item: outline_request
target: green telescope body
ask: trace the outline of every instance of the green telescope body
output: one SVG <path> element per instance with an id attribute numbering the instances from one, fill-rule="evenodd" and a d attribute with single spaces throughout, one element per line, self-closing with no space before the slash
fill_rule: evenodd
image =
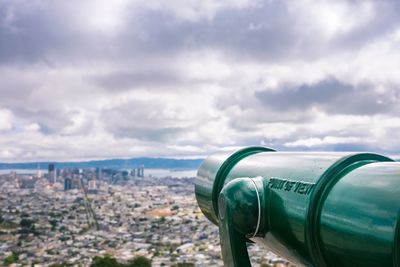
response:
<path id="1" fill-rule="evenodd" d="M 400 266 L 400 164 L 387 157 L 371 153 L 346 154 L 342 153 L 324 153 L 276 152 L 272 149 L 261 147 L 250 147 L 234 152 L 220 152 L 210 156 L 204 161 L 198 171 L 195 187 L 195 191 L 198 204 L 205 216 L 219 227 L 222 255 L 225 266 L 246 267 L 251 266 L 245 242 L 254 242 L 300 266 L 316 266 L 320 267 L 353 266 L 375 267 L 390 266 Z"/>

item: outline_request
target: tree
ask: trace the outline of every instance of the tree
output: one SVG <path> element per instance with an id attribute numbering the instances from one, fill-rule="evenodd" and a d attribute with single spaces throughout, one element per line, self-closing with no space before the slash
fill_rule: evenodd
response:
<path id="1" fill-rule="evenodd" d="M 12 254 L 4 259 L 4 264 L 6 265 L 10 265 L 14 263 L 17 263 L 19 258 L 19 257 L 18 253 L 14 252 L 12 252 Z"/>
<path id="2" fill-rule="evenodd" d="M 181 263 L 178 263 L 177 266 L 180 267 L 194 267 L 195 266 L 194 263 L 190 263 L 185 262 Z"/>
<path id="3" fill-rule="evenodd" d="M 151 267 L 151 260 L 146 258 L 147 257 L 140 256 L 136 257 L 129 262 L 130 263 L 124 264 L 119 262 L 114 258 L 109 255 L 106 255 L 103 257 L 98 256 L 94 257 L 92 262 L 91 267 Z"/>
<path id="4" fill-rule="evenodd" d="M 147 257 L 141 256 L 137 256 L 139 257 L 136 257 L 127 264 L 127 267 L 151 267 L 151 260 L 146 258 Z"/>
<path id="5" fill-rule="evenodd" d="M 92 261 L 91 267 L 121 267 L 122 265 L 114 258 L 109 255 L 105 255 L 104 257 L 97 256 L 93 258 L 93 263 Z"/>
<path id="6" fill-rule="evenodd" d="M 182 263 L 178 263 L 174 265 L 170 266 L 173 267 L 193 267 L 195 266 L 194 263 L 190 263 L 184 262 Z"/>
<path id="7" fill-rule="evenodd" d="M 54 219 L 49 219 L 49 222 L 52 227 L 52 230 L 55 230 L 57 225 L 58 221 Z"/>
<path id="8" fill-rule="evenodd" d="M 34 229 L 34 226 L 33 221 L 29 219 L 23 218 L 22 220 L 21 218 L 20 225 L 22 228 L 26 228 L 29 229 L 33 227 Z"/>
<path id="9" fill-rule="evenodd" d="M 23 237 L 28 234 L 32 233 L 36 235 L 37 234 L 39 234 L 36 231 L 35 225 L 33 220 L 26 218 L 22 218 L 20 222 L 20 227 L 22 228 L 18 231 L 22 234 L 20 237 L 20 238 Z"/>
<path id="10" fill-rule="evenodd" d="M 64 262 L 62 263 L 58 263 L 50 265 L 49 267 L 64 267 L 68 266 L 68 264 Z"/>

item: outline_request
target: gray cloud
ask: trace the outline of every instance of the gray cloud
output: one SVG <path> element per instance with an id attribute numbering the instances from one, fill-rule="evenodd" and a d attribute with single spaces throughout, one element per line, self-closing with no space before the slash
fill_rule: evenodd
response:
<path id="1" fill-rule="evenodd" d="M 318 34 L 304 34 L 304 30 L 309 31 L 309 25 L 302 25 L 300 19 L 304 14 L 292 12 L 289 2 L 281 1 L 259 1 L 257 5 L 251 5 L 240 9 L 229 7 L 219 9 L 212 19 L 184 20 L 175 15 L 173 9 L 167 10 L 131 7 L 127 6 L 124 13 L 126 17 L 121 30 L 110 36 L 99 32 L 85 30 L 85 21 L 75 15 L 88 7 L 71 2 L 55 1 L 45 4 L 38 1 L 3 1 L 0 5 L 0 13 L 3 20 L 0 29 L 0 61 L 4 64 L 15 62 L 35 63 L 39 61 L 51 65 L 68 60 L 90 59 L 117 60 L 135 60 L 157 65 L 157 57 L 169 58 L 173 61 L 174 57 L 182 52 L 205 49 L 212 49 L 225 53 L 231 58 L 265 61 L 289 60 L 294 57 L 308 59 L 348 50 L 358 49 L 399 27 L 398 13 L 399 4 L 394 1 L 373 2 L 374 17 L 344 33 L 338 34 L 327 45 Z M 357 10 L 357 4 L 351 1 L 347 2 L 353 10 Z"/>
<path id="2" fill-rule="evenodd" d="M 62 1 L 58 0 L 45 3 L 41 1 L 11 1 L 7 0 L 0 3 L 0 65 L 13 64 L 21 65 L 30 64 L 43 64 L 51 68 L 55 68 L 60 65 L 66 64 L 76 64 L 92 59 L 108 59 L 112 53 L 109 48 L 111 40 L 99 32 L 85 30 L 87 22 L 83 20 L 77 14 L 84 12 L 87 7 L 82 3 L 78 3 L 75 1 Z"/>
<path id="3" fill-rule="evenodd" d="M 71 29 L 68 25 L 69 20 L 63 20 L 61 14 L 63 9 L 59 6 L 51 4 L 51 7 L 43 7 L 37 2 L 33 1 L 29 3 L 10 1 L 3 1 L 0 7 L 0 12 L 2 19 L 2 27 L 0 27 L 0 61 L 4 64 L 23 61 L 21 62 L 33 63 L 46 60 L 47 55 L 54 49 L 59 49 L 67 51 L 67 40 L 72 40 Z"/>
<path id="4" fill-rule="evenodd" d="M 118 137 L 127 138 L 131 138 L 145 141 L 160 142 L 169 142 L 173 139 L 178 137 L 181 133 L 185 131 L 184 127 L 179 126 L 179 121 L 172 117 L 168 117 L 164 110 L 166 109 L 166 105 L 163 105 L 162 102 L 143 101 L 139 99 L 130 101 L 129 102 L 113 108 L 102 111 L 101 117 L 108 130 Z"/>
<path id="5" fill-rule="evenodd" d="M 399 13 L 400 5 L 394 1 L 371 2 L 373 15 L 370 19 L 346 32 L 340 33 L 327 43 L 318 33 L 313 33 L 308 24 L 301 24 L 301 16 L 308 16 L 307 14 L 295 13 L 290 10 L 290 3 L 283 1 L 259 1 L 258 4 L 239 9 L 227 7 L 219 10 L 211 20 L 204 19 L 193 21 L 187 21 L 179 19 L 170 11 L 143 10 L 133 13 L 121 38 L 120 42 L 124 47 L 123 52 L 133 48 L 137 50 L 151 54 L 156 53 L 173 55 L 186 50 L 205 49 L 215 49 L 227 54 L 231 57 L 242 60 L 246 59 L 260 61 L 271 60 L 275 62 L 294 58 L 312 59 L 331 54 L 358 49 L 399 27 Z M 354 11 L 361 2 L 347 1 L 350 9 Z M 304 35 L 304 31 L 311 32 Z"/>
<path id="6" fill-rule="evenodd" d="M 33 122 L 38 123 L 41 128 L 41 131 L 46 134 L 54 134 L 59 133 L 67 126 L 71 123 L 71 115 L 73 114 L 61 112 L 57 110 L 46 110 L 30 111 L 26 109 L 13 109 L 16 116 L 29 122 Z"/>
<path id="7" fill-rule="evenodd" d="M 121 90 L 134 89 L 138 87 L 144 87 L 148 86 L 153 87 L 161 87 L 171 85 L 175 85 L 183 82 L 177 73 L 167 70 L 146 70 L 148 71 L 136 72 L 115 72 L 104 75 L 97 75 L 93 77 L 88 78 L 97 85 L 106 89 L 117 90 Z"/>
<path id="8" fill-rule="evenodd" d="M 374 1 L 372 9 L 375 15 L 367 22 L 356 27 L 349 32 L 341 35 L 337 37 L 335 41 L 332 43 L 331 47 L 339 47 L 346 50 L 359 48 L 370 42 L 372 42 L 387 34 L 389 34 L 394 30 L 400 25 L 399 17 L 400 7 L 400 3 L 396 1 Z M 357 9 L 357 5 L 361 3 L 358 1 L 349 1 L 353 9 Z"/>
<path id="9" fill-rule="evenodd" d="M 396 89 L 388 92 L 378 92 L 370 85 L 353 86 L 349 84 L 343 83 L 335 79 L 327 79 L 314 84 L 309 85 L 305 84 L 297 87 L 292 87 L 288 86 L 279 90 L 270 90 L 257 92 L 256 96 L 263 104 L 266 108 L 282 112 L 291 111 L 305 111 L 315 107 L 332 114 L 345 114 L 370 115 L 384 113 L 389 113 L 398 107 L 400 100 Z"/>
<path id="10" fill-rule="evenodd" d="M 247 7 L 243 9 L 226 8 L 217 13 L 212 20 L 203 19 L 196 21 L 183 21 L 170 12 L 146 10 L 139 14 L 135 13 L 127 25 L 127 36 L 122 36 L 124 43 L 127 47 L 133 47 L 149 53 L 178 53 L 184 50 L 188 50 L 210 48 L 224 51 L 235 57 L 259 57 L 275 59 L 284 56 L 289 56 L 294 45 L 292 41 L 297 35 L 293 27 L 295 23 L 287 12 L 287 4 L 282 1 L 274 1 L 270 2 L 261 2 L 256 6 Z M 137 32 L 146 32 L 144 37 Z"/>

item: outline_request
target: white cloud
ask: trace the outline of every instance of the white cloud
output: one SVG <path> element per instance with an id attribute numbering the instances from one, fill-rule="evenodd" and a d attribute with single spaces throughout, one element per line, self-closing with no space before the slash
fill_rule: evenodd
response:
<path id="1" fill-rule="evenodd" d="M 81 2 L 78 9 L 83 28 L 86 28 L 87 31 L 97 31 L 101 33 L 109 34 L 113 34 L 118 33 L 121 29 L 123 25 L 125 16 L 127 11 L 126 9 L 129 8 L 130 1 L 128 0 L 99 1 L 95 0 Z"/>
<path id="2" fill-rule="evenodd" d="M 284 145 L 288 147 L 313 147 L 318 146 L 329 145 L 353 143 L 358 143 L 362 142 L 362 138 L 352 137 L 343 137 L 327 136 L 323 138 L 312 138 L 296 140 L 297 141 L 285 143 Z"/>
<path id="3" fill-rule="evenodd" d="M 13 118 L 12 113 L 10 110 L 4 109 L 0 109 L 0 131 L 2 131 L 11 130 L 13 126 L 12 122 Z"/>
<path id="4" fill-rule="evenodd" d="M 39 131 L 41 127 L 40 126 L 38 123 L 31 123 L 29 124 L 23 127 L 25 128 L 22 128 L 26 131 L 30 131 L 35 132 Z"/>
<path id="5" fill-rule="evenodd" d="M 366 1 L 360 2 L 355 7 L 351 2 L 342 0 L 338 1 L 318 1 L 318 2 L 307 0 L 303 1 L 294 1 L 289 6 L 290 11 L 294 16 L 298 16 L 299 25 L 297 27 L 302 29 L 305 34 L 316 34 L 328 41 L 340 35 L 348 33 L 355 28 L 366 24 L 374 17 L 374 7 L 372 2 Z"/>
<path id="6" fill-rule="evenodd" d="M 218 1 L 210 0 L 199 1 L 193 0 L 178 0 L 166 1 L 150 0 L 145 2 L 141 1 L 136 1 L 136 5 L 139 6 L 161 12 L 165 11 L 173 13 L 177 17 L 182 20 L 191 21 L 197 21 L 202 19 L 211 20 L 213 19 L 215 15 L 219 10 L 227 8 L 238 9 L 244 8 L 250 6 L 256 6 L 258 1 L 240 0 L 222 0 Z"/>

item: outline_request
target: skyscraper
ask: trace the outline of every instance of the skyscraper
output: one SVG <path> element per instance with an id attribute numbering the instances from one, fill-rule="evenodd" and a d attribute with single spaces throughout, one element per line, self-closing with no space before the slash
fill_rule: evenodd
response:
<path id="1" fill-rule="evenodd" d="M 53 184 L 54 183 L 56 182 L 56 176 L 55 165 L 54 163 L 50 163 L 48 166 L 48 175 L 49 183 Z"/>
<path id="2" fill-rule="evenodd" d="M 144 177 L 144 166 L 143 165 L 139 167 L 137 169 L 137 177 Z"/>
<path id="3" fill-rule="evenodd" d="M 64 180 L 64 190 L 67 191 L 72 189 L 72 179 L 68 177 L 67 176 Z"/>
<path id="4" fill-rule="evenodd" d="M 100 168 L 96 168 L 96 180 L 100 180 L 102 177 L 101 178 L 102 174 L 102 169 Z"/>
<path id="5" fill-rule="evenodd" d="M 40 167 L 40 164 L 38 164 L 37 167 L 36 176 L 37 178 L 41 178 L 42 174 Z"/>
<path id="6" fill-rule="evenodd" d="M 97 187 L 96 180 L 92 179 L 94 180 L 89 180 L 88 183 L 88 188 L 87 192 L 90 193 L 97 193 Z"/>

